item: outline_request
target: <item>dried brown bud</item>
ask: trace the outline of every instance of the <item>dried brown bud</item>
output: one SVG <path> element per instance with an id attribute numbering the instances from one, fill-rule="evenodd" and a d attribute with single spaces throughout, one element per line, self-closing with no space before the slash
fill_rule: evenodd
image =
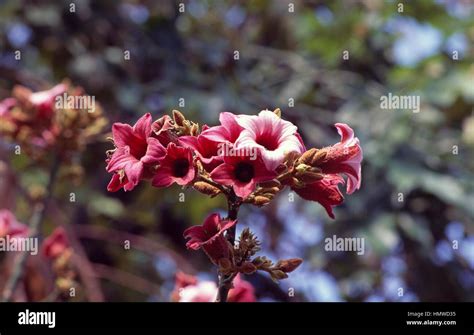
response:
<path id="1" fill-rule="evenodd" d="M 322 162 L 326 157 L 327 155 L 327 151 L 323 149 L 319 150 L 318 150 L 316 154 L 313 156 L 311 162 L 310 160 L 310 165 L 312 166 L 316 166 Z"/>
<path id="2" fill-rule="evenodd" d="M 229 259 L 225 258 L 221 258 L 218 262 L 219 270 L 222 274 L 226 275 L 231 273 L 233 271 L 233 267 L 232 263 Z"/>
<path id="3" fill-rule="evenodd" d="M 278 108 L 273 111 L 280 119 L 281 117 L 281 112 L 280 108 Z"/>
<path id="4" fill-rule="evenodd" d="M 253 203 L 258 206 L 263 206 L 267 204 L 271 201 L 271 199 L 265 196 L 257 195 L 259 196 L 255 196 L 254 200 L 253 198 Z"/>
<path id="5" fill-rule="evenodd" d="M 196 190 L 204 194 L 209 195 L 213 197 L 221 193 L 221 190 L 218 188 L 206 182 L 202 181 L 198 181 L 194 183 L 193 186 Z"/>
<path id="6" fill-rule="evenodd" d="M 192 136 L 195 136 L 199 134 L 199 125 L 195 123 L 193 123 L 191 127 L 191 128 L 190 132 Z"/>
<path id="7" fill-rule="evenodd" d="M 303 164 L 309 165 L 311 162 L 314 156 L 317 152 L 318 150 L 315 148 L 311 148 L 313 149 L 308 150 L 302 154 L 298 160 L 298 163 Z"/>
<path id="8" fill-rule="evenodd" d="M 283 279 L 288 278 L 288 275 L 284 272 L 280 270 L 272 270 L 270 273 L 272 279 L 275 280 L 279 280 Z"/>
<path id="9" fill-rule="evenodd" d="M 299 165 L 300 164 L 304 164 L 312 166 L 316 166 L 323 161 L 327 154 L 326 150 L 323 149 L 319 150 L 315 148 L 312 148 L 301 155 L 301 156 L 298 160 Z"/>
<path id="10" fill-rule="evenodd" d="M 303 260 L 299 258 L 291 258 L 293 259 L 282 260 L 278 261 L 274 268 L 276 268 L 286 273 L 288 273 L 294 271 L 298 266 L 302 264 Z"/>
<path id="11" fill-rule="evenodd" d="M 250 262 L 245 262 L 241 265 L 240 269 L 240 273 L 241 272 L 245 274 L 249 274 L 248 275 L 252 274 L 257 271 L 257 267 L 253 264 Z"/>
<path id="12" fill-rule="evenodd" d="M 266 181 L 259 184 L 261 188 L 270 188 L 275 187 L 279 188 L 281 187 L 281 183 L 278 180 L 274 179 L 272 180 Z"/>
<path id="13" fill-rule="evenodd" d="M 186 120 L 183 114 L 177 110 L 173 110 L 172 112 L 174 123 L 178 126 L 182 126 L 184 125 L 184 121 Z"/>
<path id="14" fill-rule="evenodd" d="M 300 180 L 306 184 L 310 184 L 315 182 L 324 178 L 324 175 L 320 173 L 310 172 L 312 171 L 305 171 L 300 177 L 299 175 L 299 180 Z"/>

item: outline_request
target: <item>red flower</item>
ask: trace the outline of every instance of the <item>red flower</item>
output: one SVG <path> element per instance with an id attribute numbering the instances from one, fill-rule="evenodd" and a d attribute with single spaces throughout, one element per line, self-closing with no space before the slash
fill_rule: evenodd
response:
<path id="1" fill-rule="evenodd" d="M 147 113 L 137 121 L 133 127 L 127 124 L 119 123 L 115 123 L 112 128 L 113 138 L 116 149 L 112 156 L 108 160 L 107 171 L 115 173 L 114 174 L 108 186 L 108 190 L 114 192 L 123 187 L 125 191 L 129 191 L 133 189 L 141 179 L 151 177 L 152 175 L 149 167 L 158 164 L 159 160 L 167 153 L 165 149 L 158 139 L 151 137 L 151 115 Z"/>
<path id="2" fill-rule="evenodd" d="M 224 156 L 224 163 L 215 168 L 211 173 L 211 178 L 215 181 L 225 185 L 232 185 L 234 191 L 236 195 L 244 199 L 254 191 L 257 183 L 270 180 L 276 176 L 275 172 L 268 170 L 260 156 L 258 155 L 255 160 L 250 156 Z"/>
<path id="3" fill-rule="evenodd" d="M 193 158 L 192 149 L 178 146 L 173 143 L 169 143 L 166 149 L 166 154 L 161 160 L 160 158 L 159 166 L 155 173 L 152 181 L 152 185 L 158 187 L 167 187 L 174 183 L 181 185 L 185 185 L 191 182 L 195 176 L 195 169 L 193 163 Z"/>
<path id="4" fill-rule="evenodd" d="M 310 200 L 318 202 L 325 208 L 329 216 L 334 219 L 335 217 L 333 213 L 332 208 L 334 206 L 340 205 L 344 199 L 337 185 L 344 182 L 343 178 L 337 175 L 327 175 L 322 179 L 316 182 L 307 185 L 302 188 L 291 187 L 295 192 L 305 200 Z"/>
<path id="5" fill-rule="evenodd" d="M 42 248 L 43 255 L 48 258 L 54 259 L 61 255 L 69 246 L 69 242 L 63 227 L 59 227 L 54 230 L 52 234 L 44 240 Z"/>
<path id="6" fill-rule="evenodd" d="M 197 155 L 199 159 L 203 164 L 204 168 L 208 171 L 212 171 L 216 167 L 223 162 L 223 157 L 218 155 L 221 143 L 211 140 L 203 133 L 197 136 L 181 136 L 179 139 L 179 143 L 184 146 L 187 146 L 193 149 Z"/>
<path id="7" fill-rule="evenodd" d="M 12 212 L 6 209 L 0 209 L 0 239 L 8 235 L 12 238 L 18 237 L 22 238 L 27 236 L 29 231 L 28 227 L 22 223 L 18 221 Z"/>
<path id="8" fill-rule="evenodd" d="M 362 150 L 359 144 L 359 139 L 354 136 L 354 132 L 348 125 L 341 123 L 334 124 L 341 136 L 341 142 L 321 150 L 327 150 L 327 154 L 324 160 L 318 167 L 321 168 L 323 173 L 328 174 L 345 174 L 348 176 L 346 194 L 351 194 L 356 190 L 360 188 L 361 182 L 361 162 L 363 158 Z"/>
<path id="9" fill-rule="evenodd" d="M 235 225 L 238 221 L 222 220 L 218 214 L 214 213 L 207 217 L 202 226 L 194 226 L 185 230 L 183 234 L 186 239 L 190 239 L 185 246 L 190 249 L 197 250 L 202 247 L 213 263 L 217 265 L 219 260 L 222 258 L 229 258 L 230 254 L 230 245 L 223 235 L 223 232 Z"/>

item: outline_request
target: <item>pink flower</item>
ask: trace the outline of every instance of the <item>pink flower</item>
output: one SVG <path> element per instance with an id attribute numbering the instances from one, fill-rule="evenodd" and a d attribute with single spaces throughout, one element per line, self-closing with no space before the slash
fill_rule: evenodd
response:
<path id="1" fill-rule="evenodd" d="M 211 141 L 222 143 L 222 142 L 227 143 L 233 144 L 237 139 L 240 135 L 243 129 L 236 120 L 238 116 L 228 112 L 220 113 L 219 120 L 221 124 L 220 126 L 215 126 L 207 129 L 203 131 L 201 135 Z"/>
<path id="2" fill-rule="evenodd" d="M 230 302 L 256 302 L 255 291 L 254 287 L 249 281 L 242 280 L 240 274 L 236 276 L 233 282 L 234 288 L 229 291 L 228 300 Z"/>
<path id="3" fill-rule="evenodd" d="M 213 302 L 217 299 L 218 289 L 216 283 L 212 281 L 198 281 L 196 277 L 182 274 L 183 273 L 177 273 L 176 285 L 172 297 L 174 301 L 183 302 Z M 233 283 L 234 287 L 229 292 L 227 302 L 255 302 L 256 300 L 254 287 L 248 282 L 240 278 L 240 275 L 237 275 Z M 183 283 L 181 279 L 183 275 L 186 276 L 187 281 Z"/>
<path id="4" fill-rule="evenodd" d="M 8 235 L 12 238 L 17 238 L 15 237 L 23 238 L 28 236 L 29 230 L 27 226 L 17 220 L 14 214 L 10 211 L 6 209 L 0 209 L 0 239 Z"/>
<path id="5" fill-rule="evenodd" d="M 295 192 L 304 199 L 319 202 L 325 209 L 330 217 L 334 219 L 335 217 L 333 213 L 332 208 L 334 206 L 340 205 L 344 199 L 337 185 L 344 182 L 343 178 L 337 175 L 327 175 L 322 179 L 316 182 L 307 185 L 302 188 L 291 187 Z"/>
<path id="6" fill-rule="evenodd" d="M 38 111 L 38 115 L 41 117 L 51 117 L 54 109 L 53 106 L 54 106 L 55 98 L 59 95 L 64 93 L 67 89 L 67 84 L 62 83 L 55 86 L 49 90 L 32 93 L 29 97 L 29 100 Z"/>
<path id="7" fill-rule="evenodd" d="M 190 285 L 180 290 L 179 297 L 179 302 L 214 302 L 216 299 L 218 291 L 216 283 L 212 281 L 203 281 L 198 283 L 195 285 Z"/>
<path id="8" fill-rule="evenodd" d="M 54 230 L 52 234 L 44 240 L 42 247 L 42 251 L 44 256 L 48 258 L 54 259 L 61 255 L 69 246 L 69 241 L 63 227 L 59 227 Z"/>
<path id="9" fill-rule="evenodd" d="M 166 153 L 165 149 L 158 139 L 151 137 L 151 115 L 147 113 L 137 121 L 133 127 L 127 124 L 119 123 L 115 123 L 112 128 L 113 138 L 115 144 L 117 148 L 113 154 L 108 160 L 107 171 L 115 173 L 114 174 L 108 186 L 108 190 L 114 192 L 123 187 L 125 191 L 130 191 L 138 184 L 141 179 L 152 177 L 152 166 L 158 164 L 159 160 L 164 157 Z"/>
<path id="10" fill-rule="evenodd" d="M 224 163 L 215 168 L 211 173 L 211 178 L 215 181 L 224 185 L 231 185 L 236 195 L 244 199 L 254 191 L 257 183 L 270 180 L 276 176 L 275 172 L 267 169 L 261 157 L 257 156 L 255 160 L 250 156 L 224 156 Z"/>
<path id="11" fill-rule="evenodd" d="M 334 124 L 341 136 L 341 142 L 334 145 L 323 149 L 327 151 L 327 154 L 324 160 L 318 167 L 321 168 L 323 173 L 328 174 L 345 174 L 348 176 L 346 194 L 351 194 L 356 190 L 360 188 L 361 182 L 361 162 L 363 158 L 362 150 L 359 144 L 359 139 L 354 136 L 354 132 L 348 125 L 341 123 Z"/>
<path id="12" fill-rule="evenodd" d="M 196 173 L 193 163 L 193 158 L 192 149 L 178 146 L 172 142 L 168 144 L 166 151 L 166 155 L 160 160 L 158 169 L 156 171 L 152 181 L 152 185 L 158 187 L 167 187 L 174 183 L 181 185 L 186 185 L 193 181 Z"/>
<path id="13" fill-rule="evenodd" d="M 243 147 L 258 148 L 261 152 L 264 163 L 268 170 L 275 170 L 281 164 L 287 153 L 292 152 L 303 153 L 305 149 L 304 145 L 297 131 L 297 127 L 288 121 L 284 121 L 274 113 L 268 110 L 263 110 L 257 115 L 240 115 L 235 119 L 239 125 L 244 128 L 235 143 L 235 147 L 238 149 Z"/>
<path id="14" fill-rule="evenodd" d="M 189 228 L 184 231 L 183 235 L 185 239 L 190 239 L 185 246 L 190 249 L 197 250 L 202 247 L 205 252 L 216 266 L 221 258 L 230 258 L 230 246 L 223 234 L 225 231 L 235 225 L 238 221 L 224 220 L 217 214 L 215 212 L 207 217 L 202 226 L 194 226 Z"/>
<path id="15" fill-rule="evenodd" d="M 4 117 L 7 116 L 8 112 L 15 106 L 17 102 L 16 99 L 12 98 L 7 98 L 1 101 L 0 102 L 0 117 Z"/>
<path id="16" fill-rule="evenodd" d="M 181 145 L 189 147 L 193 149 L 197 155 L 199 159 L 203 164 L 204 168 L 208 171 L 212 171 L 216 167 L 223 162 L 223 157 L 218 155 L 220 146 L 223 144 L 221 143 L 210 140 L 207 136 L 201 134 L 197 136 L 183 136 L 179 137 L 179 142 Z"/>

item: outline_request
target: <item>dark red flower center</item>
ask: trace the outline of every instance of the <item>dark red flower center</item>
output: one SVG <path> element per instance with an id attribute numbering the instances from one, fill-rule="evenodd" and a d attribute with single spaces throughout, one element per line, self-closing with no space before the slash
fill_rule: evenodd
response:
<path id="1" fill-rule="evenodd" d="M 130 145 L 130 154 L 137 159 L 140 160 L 146 153 L 148 145 L 146 141 L 147 140 L 139 139 L 137 138 L 130 142 L 129 147 Z"/>
<path id="2" fill-rule="evenodd" d="M 262 134 L 259 136 L 257 136 L 256 141 L 257 144 L 261 145 L 270 151 L 276 150 L 278 147 L 278 143 L 276 139 L 274 138 L 269 134 Z"/>
<path id="3" fill-rule="evenodd" d="M 244 183 L 248 183 L 254 176 L 254 169 L 253 165 L 247 162 L 241 162 L 236 165 L 235 170 L 235 178 L 239 181 Z"/>
<path id="4" fill-rule="evenodd" d="M 173 176 L 179 178 L 183 177 L 188 173 L 189 169 L 189 162 L 187 159 L 183 158 L 178 158 L 180 159 L 176 159 L 173 163 Z"/>

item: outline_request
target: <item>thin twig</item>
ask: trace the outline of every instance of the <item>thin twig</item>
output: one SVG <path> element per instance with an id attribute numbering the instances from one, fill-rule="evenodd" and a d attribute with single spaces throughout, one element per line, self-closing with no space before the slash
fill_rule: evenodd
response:
<path id="1" fill-rule="evenodd" d="M 46 212 L 46 208 L 51 197 L 54 183 L 60 166 L 61 161 L 58 156 L 55 156 L 53 164 L 51 168 L 47 186 L 46 189 L 46 194 L 41 203 L 37 204 L 34 208 L 34 210 L 29 227 L 29 238 L 37 238 L 40 230 L 41 224 L 43 222 Z M 6 302 L 10 301 L 17 286 L 23 275 L 25 269 L 28 252 L 25 250 L 20 253 L 15 260 L 12 273 L 5 286 L 2 296 L 2 301 Z"/>

